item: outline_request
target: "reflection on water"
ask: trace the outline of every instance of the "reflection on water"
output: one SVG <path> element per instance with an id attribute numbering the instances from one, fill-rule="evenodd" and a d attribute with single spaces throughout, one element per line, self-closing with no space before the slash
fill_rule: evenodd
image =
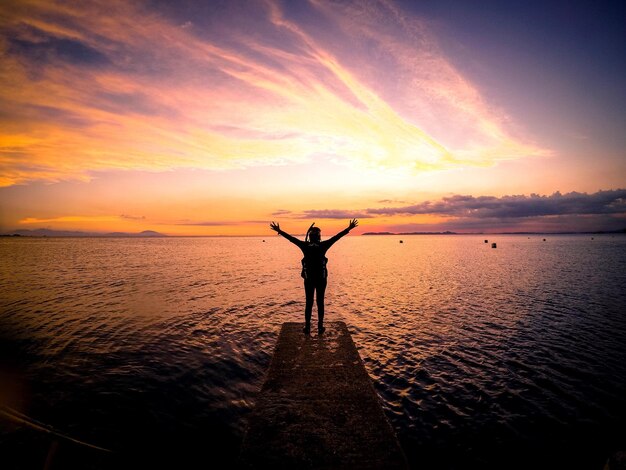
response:
<path id="1" fill-rule="evenodd" d="M 348 237 L 329 251 L 329 284 L 326 297 L 327 321 L 344 320 L 349 328 L 390 419 L 413 466 L 429 468 L 510 467 L 600 468 L 610 452 L 625 447 L 626 387 L 626 236 L 549 236 L 491 236 L 499 248 L 493 249 L 478 236 L 419 236 L 389 237 Z M 105 468 L 125 462 L 159 463 L 234 456 L 282 323 L 302 319 L 304 307 L 299 250 L 277 238 L 267 236 L 265 244 L 261 238 L 78 239 L 0 239 L 0 348 L 4 381 L 1 399 L 12 407 L 78 438 L 117 450 L 114 458 L 62 445 L 54 458 L 67 466 Z M 19 462 L 12 468 L 41 468 L 50 444 L 49 436 L 3 421 L 0 430 L 0 453 Z"/>

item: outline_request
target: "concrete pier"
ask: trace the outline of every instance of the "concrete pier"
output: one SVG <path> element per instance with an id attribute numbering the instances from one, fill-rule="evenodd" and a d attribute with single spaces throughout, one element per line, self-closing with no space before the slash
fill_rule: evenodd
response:
<path id="1" fill-rule="evenodd" d="M 372 384 L 344 322 L 328 322 L 323 336 L 305 336 L 302 332 L 302 323 L 284 323 L 282 327 L 266 379 L 250 417 L 248 429 L 242 445 L 240 464 L 244 468 L 389 469 L 407 469 L 407 464 L 394 432 L 384 414 Z"/>

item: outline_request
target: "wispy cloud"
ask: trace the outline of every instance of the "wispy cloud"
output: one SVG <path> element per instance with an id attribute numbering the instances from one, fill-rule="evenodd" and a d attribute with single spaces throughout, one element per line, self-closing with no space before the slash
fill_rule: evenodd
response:
<path id="1" fill-rule="evenodd" d="M 261 224 L 268 225 L 268 220 L 185 220 L 181 221 L 167 222 L 168 221 L 161 222 L 161 225 L 196 226 L 216 227 L 229 226 L 256 225 Z"/>
<path id="2" fill-rule="evenodd" d="M 405 203 L 405 201 L 401 200 L 383 199 L 376 202 L 383 204 L 396 203 Z"/>
<path id="3" fill-rule="evenodd" d="M 208 226 L 206 227 L 217 226 L 215 227 L 235 225 L 241 223 L 236 221 L 217 221 L 206 220 L 202 221 L 184 220 L 186 221 L 168 222 L 163 222 L 162 225 L 169 225 L 192 226 Z"/>
<path id="4" fill-rule="evenodd" d="M 80 223 L 103 222 L 115 222 L 119 220 L 118 216 L 81 216 L 62 216 L 45 218 L 29 217 L 23 218 L 17 222 L 24 225 L 47 223 Z"/>
<path id="5" fill-rule="evenodd" d="M 461 165 L 489 165 L 500 159 L 545 155 L 549 152 L 512 133 L 506 115 L 489 107 L 478 91 L 444 57 L 428 29 L 417 18 L 407 17 L 389 2 L 341 3 L 316 2 L 280 5 L 274 1 L 251 3 L 243 10 L 234 2 L 212 6 L 211 14 L 198 17 L 154 9 L 156 4 L 103 0 L 86 3 L 4 1 L 0 7 L 0 51 L 4 60 L 0 75 L 0 99 L 4 104 L 0 117 L 0 186 L 38 179 L 88 178 L 91 171 L 107 169 L 138 169 L 161 170 L 184 167 L 219 169 L 303 161 L 325 155 L 350 165 L 418 171 L 449 168 Z"/>
<path id="6" fill-rule="evenodd" d="M 297 218 L 308 219 L 340 219 L 363 218 L 369 218 L 374 216 L 366 212 L 359 211 L 341 210 L 305 210 L 302 214 L 298 215 Z"/>
<path id="7" fill-rule="evenodd" d="M 272 216 L 286 216 L 292 213 L 293 212 L 289 210 L 279 209 L 271 213 Z"/>

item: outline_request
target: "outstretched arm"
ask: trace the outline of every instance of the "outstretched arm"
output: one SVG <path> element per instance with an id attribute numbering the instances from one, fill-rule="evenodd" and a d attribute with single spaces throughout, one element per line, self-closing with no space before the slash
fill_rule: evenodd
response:
<path id="1" fill-rule="evenodd" d="M 329 248 L 337 241 L 341 238 L 346 235 L 354 228 L 358 225 L 358 223 L 357 219 L 352 219 L 349 223 L 348 227 L 334 236 L 329 239 L 326 243 L 327 244 L 327 248 Z"/>
<path id="2" fill-rule="evenodd" d="M 279 224 L 274 222 L 270 222 L 270 228 L 275 231 L 282 236 L 299 247 L 300 247 L 303 242 L 300 240 L 285 232 L 281 230 Z"/>

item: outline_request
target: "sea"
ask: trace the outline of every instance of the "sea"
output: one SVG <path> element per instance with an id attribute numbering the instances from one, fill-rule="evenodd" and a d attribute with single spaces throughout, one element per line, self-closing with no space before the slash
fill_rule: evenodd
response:
<path id="1" fill-rule="evenodd" d="M 247 420 L 268 368 L 282 323 L 303 321 L 304 296 L 299 249 L 280 236 L 259 237 L 75 238 L 0 238 L 0 461 L 4 469 L 234 468 Z M 613 453 L 626 450 L 626 235 L 490 235 L 346 236 L 329 250 L 326 320 L 346 322 L 387 417 L 413 469 L 601 469 Z"/>

